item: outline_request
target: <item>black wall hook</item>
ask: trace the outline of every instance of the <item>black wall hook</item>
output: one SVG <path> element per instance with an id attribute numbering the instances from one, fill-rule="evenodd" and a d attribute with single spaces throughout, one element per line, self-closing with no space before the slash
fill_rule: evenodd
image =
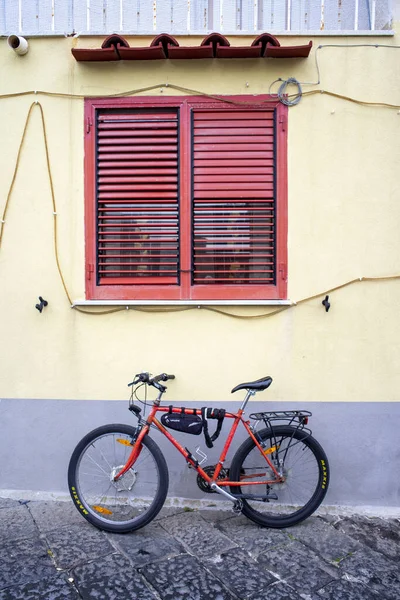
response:
<path id="1" fill-rule="evenodd" d="M 323 301 L 322 302 L 322 303 L 325 307 L 326 312 L 328 312 L 330 308 L 331 304 L 329 302 L 329 296 L 327 295 Z"/>
<path id="2" fill-rule="evenodd" d="M 40 296 L 39 295 L 39 299 L 40 303 L 35 305 L 35 307 L 41 314 L 43 309 L 43 308 L 47 306 L 48 304 L 49 303 L 45 300 Z"/>

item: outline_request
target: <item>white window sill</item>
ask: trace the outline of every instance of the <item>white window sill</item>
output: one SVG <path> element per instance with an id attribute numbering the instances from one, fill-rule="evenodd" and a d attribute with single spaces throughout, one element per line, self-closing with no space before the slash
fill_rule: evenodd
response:
<path id="1" fill-rule="evenodd" d="M 121 306 L 123 307 L 138 306 L 222 306 L 290 306 L 294 304 L 291 300 L 128 300 L 124 301 L 120 300 L 75 300 L 71 306 L 72 308 L 82 306 L 82 307 L 105 306 Z"/>

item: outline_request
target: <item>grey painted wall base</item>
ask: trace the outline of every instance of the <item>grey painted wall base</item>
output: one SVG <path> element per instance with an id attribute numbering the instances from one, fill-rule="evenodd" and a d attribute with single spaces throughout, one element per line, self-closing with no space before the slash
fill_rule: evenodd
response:
<path id="1" fill-rule="evenodd" d="M 395 507 L 400 505 L 400 448 L 399 441 L 400 419 L 400 403 L 364 403 L 320 402 L 305 406 L 290 402 L 270 403 L 250 401 L 248 413 L 260 410 L 310 409 L 313 413 L 310 423 L 314 436 L 325 449 L 331 466 L 331 481 L 325 504 L 342 506 Z M 2 399 L 0 405 L 0 490 L 28 490 L 45 494 L 50 493 L 61 497 L 68 494 L 67 473 L 69 458 L 78 441 L 91 429 L 109 423 L 126 423 L 134 425 L 136 421 L 129 411 L 127 401 L 89 401 Z M 196 472 L 188 468 L 182 457 L 161 434 L 155 432 L 151 435 L 165 454 L 170 473 L 169 496 L 216 502 L 216 494 L 205 496 L 196 485 Z M 220 437 L 211 451 L 206 448 L 203 436 L 181 435 L 178 439 L 194 453 L 197 446 L 209 456 L 205 464 L 215 464 L 229 428 L 230 420 L 225 422 Z M 237 436 L 227 458 L 228 466 L 236 449 L 245 436 L 244 429 Z M 239 401 L 220 404 L 228 410 L 234 411 L 239 408 Z M 185 402 L 187 408 L 195 405 L 191 402 Z"/>

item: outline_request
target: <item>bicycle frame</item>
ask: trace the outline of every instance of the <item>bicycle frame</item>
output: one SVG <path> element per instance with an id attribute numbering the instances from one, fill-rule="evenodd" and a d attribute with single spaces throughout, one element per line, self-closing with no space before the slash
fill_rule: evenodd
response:
<path id="1" fill-rule="evenodd" d="M 264 450 L 250 427 L 250 421 L 245 421 L 243 418 L 244 409 L 250 396 L 255 394 L 249 390 L 241 407 L 237 413 L 225 413 L 225 418 L 229 418 L 234 420 L 221 453 L 212 478 L 205 472 L 188 450 L 181 445 L 176 439 L 160 422 L 156 417 L 157 413 L 171 412 L 171 408 L 164 406 L 160 406 L 161 394 L 153 403 L 151 411 L 134 444 L 130 455 L 126 464 L 120 472 L 114 477 L 115 482 L 128 471 L 132 467 L 139 456 L 142 448 L 142 440 L 149 432 L 151 425 L 155 426 L 173 445 L 182 455 L 186 461 L 210 486 L 214 484 L 220 487 L 228 486 L 233 487 L 253 485 L 264 485 L 280 483 L 284 482 L 284 477 L 280 475 L 268 457 L 268 453 L 273 453 L 270 449 Z M 275 479 L 251 481 L 244 481 L 244 479 L 258 476 L 262 477 L 264 473 L 256 474 L 252 476 L 244 475 L 243 479 L 239 481 L 232 481 L 228 479 L 218 479 L 220 473 L 222 469 L 228 452 L 238 427 L 241 422 L 264 458 L 268 466 L 273 472 Z M 172 413 L 182 414 L 182 409 L 177 407 L 172 407 Z M 184 414 L 189 414 L 193 415 L 193 409 L 184 409 Z"/>

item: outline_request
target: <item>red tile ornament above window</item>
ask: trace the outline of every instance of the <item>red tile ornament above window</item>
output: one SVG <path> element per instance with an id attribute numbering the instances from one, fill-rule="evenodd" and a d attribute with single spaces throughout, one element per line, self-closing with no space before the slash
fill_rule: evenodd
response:
<path id="1" fill-rule="evenodd" d="M 155 37 L 149 46 L 143 47 L 131 47 L 127 41 L 121 36 L 114 34 L 107 37 L 100 48 L 90 49 L 73 48 L 71 51 L 75 59 L 80 62 L 104 62 L 126 60 L 194 59 L 217 58 L 307 58 L 312 48 L 312 41 L 302 46 L 282 46 L 276 37 L 267 33 L 260 34 L 249 46 L 231 46 L 229 40 L 220 33 L 212 33 L 202 40 L 200 46 L 179 46 L 178 42 L 172 35 L 162 34 Z"/>

